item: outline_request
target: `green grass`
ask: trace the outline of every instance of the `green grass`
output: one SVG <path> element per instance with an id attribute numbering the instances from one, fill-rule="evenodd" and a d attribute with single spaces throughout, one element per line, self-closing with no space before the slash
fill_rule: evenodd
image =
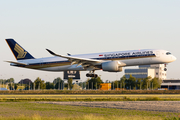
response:
<path id="1" fill-rule="evenodd" d="M 38 95 L 34 94 L 29 95 L 23 94 L 22 95 L 16 94 L 12 94 L 8 95 L 0 95 L 0 102 L 10 102 L 27 101 L 180 101 L 180 94 L 144 94 L 107 94 L 109 95 L 103 94 L 96 95 L 94 94 L 87 94 L 89 95 L 81 94 L 66 94 L 68 95 L 63 94 L 57 95 L 58 94 L 53 94 L 49 95 L 45 94 Z"/>
<path id="2" fill-rule="evenodd" d="M 161 118 L 157 117 L 148 117 L 132 116 L 122 116 L 124 117 L 116 116 L 107 117 L 103 116 L 97 116 L 90 114 L 89 115 L 85 115 L 77 117 L 43 117 L 38 115 L 34 115 L 31 117 L 27 117 L 23 115 L 16 117 L 0 117 L 0 120 L 166 120 L 166 119 Z M 168 118 L 167 120 L 179 120 L 179 119 L 175 117 L 176 118 Z"/>
<path id="3" fill-rule="evenodd" d="M 180 94 L 180 90 L 18 90 L 20 91 L 16 90 L 11 90 L 7 91 L 0 91 L 0 94 Z"/>
<path id="4" fill-rule="evenodd" d="M 168 120 L 179 119 L 178 116 L 180 113 L 163 112 L 151 111 L 130 110 L 121 109 L 105 108 L 98 108 L 79 106 L 70 106 L 64 105 L 46 104 L 42 104 L 27 102 L 0 102 L 0 120 L 50 120 L 100 120 L 113 120 L 111 119 L 128 120 L 130 119 L 135 120 L 163 120 L 167 119 Z"/>
<path id="5" fill-rule="evenodd" d="M 85 115 L 77 117 L 43 117 L 38 115 L 34 115 L 31 117 L 27 117 L 23 115 L 16 117 L 8 117 L 10 118 L 4 117 L 0 117 L 0 120 L 180 120 L 176 117 L 164 119 L 159 117 L 151 117 L 147 116 L 149 117 L 132 116 L 113 116 L 109 117 L 105 116 L 107 117 L 103 116 L 97 116 L 90 114 L 89 115 Z"/>

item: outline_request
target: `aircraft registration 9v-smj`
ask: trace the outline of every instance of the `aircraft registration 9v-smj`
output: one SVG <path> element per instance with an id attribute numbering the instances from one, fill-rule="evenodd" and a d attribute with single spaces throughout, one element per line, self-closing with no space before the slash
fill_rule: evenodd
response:
<path id="1" fill-rule="evenodd" d="M 176 60 L 176 57 L 172 55 L 169 51 L 156 49 L 144 49 L 140 50 L 120 51 L 114 52 L 94 53 L 90 54 L 70 55 L 71 54 L 65 55 L 60 55 L 55 53 L 48 49 L 46 49 L 50 54 L 54 56 L 55 57 L 39 58 L 35 58 L 14 40 L 12 39 L 6 39 L 6 41 L 15 57 L 17 61 L 18 62 L 10 61 L 5 61 L 11 63 L 10 65 L 19 67 L 48 71 L 88 71 L 90 72 L 85 75 L 88 77 L 97 77 L 97 74 L 94 74 L 95 70 L 101 70 L 111 72 L 121 72 L 123 67 L 128 66 L 146 65 L 155 64 L 166 64 L 172 62 Z"/>

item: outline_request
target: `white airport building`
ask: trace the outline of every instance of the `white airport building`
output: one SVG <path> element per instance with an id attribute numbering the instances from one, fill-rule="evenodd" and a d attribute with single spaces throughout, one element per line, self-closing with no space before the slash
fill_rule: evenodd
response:
<path id="1" fill-rule="evenodd" d="M 145 78 L 149 76 L 151 76 L 153 78 L 155 77 L 160 79 L 162 80 L 166 79 L 166 73 L 168 73 L 164 70 L 167 69 L 164 67 L 167 67 L 163 64 L 158 64 L 154 65 L 143 65 L 139 66 L 139 69 L 125 69 L 125 77 L 128 78 L 129 78 L 130 74 L 131 75 L 136 78 Z"/>
<path id="2" fill-rule="evenodd" d="M 145 78 L 149 76 L 151 76 L 153 78 L 155 77 L 161 79 L 162 81 L 161 85 L 161 89 L 168 90 L 180 90 L 180 79 L 166 79 L 167 70 L 166 72 L 165 69 L 166 71 L 166 66 L 163 64 L 158 64 L 154 65 L 143 65 L 139 66 L 139 69 L 125 69 L 125 76 L 127 79 L 131 75 L 136 78 L 141 78 L 139 79 Z"/>

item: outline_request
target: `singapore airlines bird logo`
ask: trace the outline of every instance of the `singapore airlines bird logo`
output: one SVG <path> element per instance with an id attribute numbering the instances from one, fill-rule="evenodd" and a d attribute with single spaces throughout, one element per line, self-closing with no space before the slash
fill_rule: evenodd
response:
<path id="1" fill-rule="evenodd" d="M 14 48 L 14 49 L 18 54 L 17 58 L 24 58 L 26 56 L 27 52 L 25 52 L 23 48 L 21 48 L 17 43 Z"/>

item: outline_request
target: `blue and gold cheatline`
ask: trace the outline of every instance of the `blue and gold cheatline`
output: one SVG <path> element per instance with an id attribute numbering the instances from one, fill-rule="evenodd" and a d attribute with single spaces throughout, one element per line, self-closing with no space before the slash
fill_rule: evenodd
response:
<path id="1" fill-rule="evenodd" d="M 37 63 L 29 64 L 28 66 L 24 66 L 25 67 L 28 68 L 37 69 L 50 67 L 54 67 L 67 65 L 71 65 L 71 62 L 67 60 L 68 61 L 59 61 L 47 62 Z M 154 53 L 150 54 L 142 55 L 134 55 L 126 56 L 112 57 L 95 58 L 91 58 L 91 59 L 106 60 L 119 60 L 132 59 L 147 58 L 152 57 L 156 57 Z M 23 67 L 23 66 L 21 66 L 17 65 L 17 66 L 22 67 Z"/>

